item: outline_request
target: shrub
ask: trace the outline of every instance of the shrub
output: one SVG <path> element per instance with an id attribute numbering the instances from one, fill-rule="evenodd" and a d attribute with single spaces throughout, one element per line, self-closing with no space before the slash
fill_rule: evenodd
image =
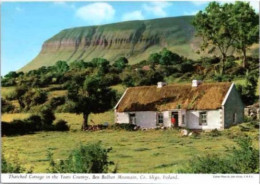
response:
<path id="1" fill-rule="evenodd" d="M 113 127 L 110 128 L 115 129 L 117 129 L 115 130 L 121 129 L 129 131 L 133 131 L 136 129 L 133 129 L 137 126 L 136 125 L 127 123 L 120 123 L 122 124 L 117 123 L 111 126 Z"/>
<path id="2" fill-rule="evenodd" d="M 111 148 L 106 149 L 101 146 L 101 142 L 90 144 L 83 146 L 82 144 L 79 148 L 72 151 L 69 156 L 66 160 L 60 160 L 59 163 L 56 163 L 53 158 L 53 154 L 49 150 L 48 153 L 48 157 L 50 165 L 49 172 L 54 173 L 107 173 L 109 165 L 113 165 L 114 163 L 113 162 L 108 160 L 108 153 L 113 149 Z"/>
<path id="3" fill-rule="evenodd" d="M 221 135 L 221 132 L 219 130 L 215 129 L 213 129 L 210 133 L 209 135 L 213 137 L 216 137 Z"/>
<path id="4" fill-rule="evenodd" d="M 24 173 L 25 171 L 25 170 L 20 164 L 18 161 L 19 160 L 16 160 L 12 163 L 8 162 L 5 158 L 3 154 L 2 153 L 1 162 L 1 172 L 4 173 Z"/>
<path id="5" fill-rule="evenodd" d="M 58 131 L 68 131 L 69 130 L 69 126 L 68 126 L 66 121 L 62 120 L 58 120 L 54 125 L 55 130 Z"/>
<path id="6" fill-rule="evenodd" d="M 2 98 L 1 99 L 1 113 L 9 112 L 14 110 L 15 108 L 10 102 Z"/>
<path id="7" fill-rule="evenodd" d="M 65 102 L 65 97 L 63 96 L 59 96 L 61 97 L 53 97 L 50 101 L 50 106 L 54 109 L 58 106 L 63 105 Z"/>
<path id="8" fill-rule="evenodd" d="M 242 137 L 238 139 L 237 138 L 236 142 L 238 145 L 238 147 L 228 148 L 229 153 L 225 156 L 227 157 L 220 157 L 216 155 L 209 155 L 201 157 L 199 156 L 189 161 L 188 165 L 184 168 L 179 170 L 180 173 L 259 173 L 259 151 L 252 146 L 252 142 L 251 138 L 247 137 Z"/>
<path id="9" fill-rule="evenodd" d="M 44 129 L 48 129 L 51 128 L 53 121 L 55 120 L 55 116 L 52 109 L 50 109 L 52 108 L 48 106 L 44 106 L 41 110 L 39 114 L 40 118 L 41 116 L 42 124 Z"/>

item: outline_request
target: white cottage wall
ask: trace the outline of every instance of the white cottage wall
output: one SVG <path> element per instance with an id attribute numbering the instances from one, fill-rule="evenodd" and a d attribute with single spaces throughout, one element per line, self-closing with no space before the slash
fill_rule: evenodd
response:
<path id="1" fill-rule="evenodd" d="M 116 118 L 115 122 L 118 123 L 129 123 L 129 114 L 124 112 L 116 112 L 115 114 Z"/>
<path id="2" fill-rule="evenodd" d="M 135 112 L 136 116 L 136 124 L 142 128 L 156 128 L 157 114 L 156 112 L 148 111 L 141 111 L 139 112 Z"/>
<path id="3" fill-rule="evenodd" d="M 221 129 L 222 124 L 221 123 L 221 109 L 217 110 L 210 110 L 206 111 L 207 113 L 207 125 L 199 125 L 199 113 L 205 111 L 187 111 L 187 115 L 186 113 L 187 119 L 187 127 L 191 129 L 199 129 L 206 130 L 217 129 Z"/>

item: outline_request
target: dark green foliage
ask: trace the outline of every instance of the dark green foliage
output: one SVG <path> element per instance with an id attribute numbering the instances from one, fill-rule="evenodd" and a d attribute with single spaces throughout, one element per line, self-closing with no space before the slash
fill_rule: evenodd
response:
<path id="1" fill-rule="evenodd" d="M 1 113 L 4 113 L 13 111 L 15 108 L 10 102 L 2 98 L 1 99 Z"/>
<path id="2" fill-rule="evenodd" d="M 25 109 L 27 110 L 32 106 L 42 104 L 47 101 L 47 93 L 44 91 L 40 89 L 29 89 L 21 98 L 22 104 L 23 104 Z"/>
<path id="3" fill-rule="evenodd" d="M 128 64 L 128 60 L 124 57 L 120 57 L 119 59 L 114 62 L 113 66 L 117 68 L 118 70 L 122 71 Z"/>
<path id="4" fill-rule="evenodd" d="M 84 123 L 83 121 L 82 129 L 87 129 L 88 125 L 88 115 L 91 113 L 98 113 L 103 112 L 112 108 L 115 103 L 116 94 L 114 90 L 110 89 L 106 81 L 102 77 L 98 76 L 92 76 L 90 77 L 86 77 L 82 87 L 74 82 L 70 84 L 70 86 L 68 89 L 68 99 L 74 102 L 75 104 L 75 109 L 74 111 L 79 114 L 79 113 L 83 113 L 83 117 Z"/>
<path id="5" fill-rule="evenodd" d="M 112 124 L 111 128 L 117 130 L 124 129 L 122 130 L 133 131 L 136 129 L 133 129 L 137 126 L 132 124 L 126 123 L 119 124 L 117 123 L 113 125 Z"/>
<path id="6" fill-rule="evenodd" d="M 13 163 L 8 162 L 2 153 L 1 158 L 1 172 L 4 173 L 25 173 L 26 171 L 20 164 L 16 159 Z"/>
<path id="7" fill-rule="evenodd" d="M 55 162 L 53 158 L 53 154 L 49 151 L 48 152 L 48 157 L 50 164 L 49 172 L 54 173 L 108 173 L 108 168 L 109 166 L 114 164 L 111 160 L 110 162 L 108 158 L 108 154 L 112 149 L 113 148 L 106 149 L 102 147 L 100 142 L 97 143 L 96 143 L 85 145 L 81 145 L 79 148 L 72 151 L 69 156 L 66 160 L 61 160 L 57 163 Z"/>
<path id="8" fill-rule="evenodd" d="M 61 96 L 59 97 L 55 97 L 50 100 L 50 106 L 54 109 L 59 106 L 64 104 L 65 102 L 65 96 Z"/>
<path id="9" fill-rule="evenodd" d="M 237 89 L 239 92 L 244 103 L 247 105 L 253 104 L 256 100 L 255 91 L 256 93 L 257 81 L 257 75 L 256 75 L 252 73 L 247 73 L 246 76 L 246 81 L 245 85 L 237 85 Z"/>
<path id="10" fill-rule="evenodd" d="M 249 137 L 240 137 L 240 138 L 236 140 L 238 147 L 228 148 L 229 152 L 225 157 L 221 157 L 216 155 L 209 155 L 201 157 L 195 157 L 194 159 L 190 160 L 187 167 L 178 171 L 181 173 L 214 173 L 212 174 L 219 173 L 240 173 L 244 174 L 253 173 L 259 173 L 259 151 L 252 146 L 252 139 Z"/>
<path id="11" fill-rule="evenodd" d="M 80 70 L 84 69 L 88 67 L 88 63 L 87 63 L 82 60 L 78 61 L 75 61 L 70 64 L 69 68 L 72 69 Z"/>
<path id="12" fill-rule="evenodd" d="M 180 68 L 180 72 L 184 73 L 191 72 L 195 69 L 194 68 L 193 65 L 191 61 L 187 61 L 179 65 L 182 66 Z"/>
<path id="13" fill-rule="evenodd" d="M 9 78 L 7 79 L 14 78 L 15 78 L 19 76 L 15 71 L 10 71 L 9 73 L 4 76 L 4 78 Z"/>
<path id="14" fill-rule="evenodd" d="M 54 67 L 54 70 L 58 73 L 63 73 L 69 70 L 69 67 L 66 61 L 60 61 L 56 62 L 56 63 Z"/>
<path id="15" fill-rule="evenodd" d="M 57 120 L 59 121 L 55 122 L 54 126 L 56 131 L 69 131 L 69 126 L 68 126 L 66 121 L 62 120 Z"/>
<path id="16" fill-rule="evenodd" d="M 43 128 L 48 129 L 50 129 L 52 126 L 53 121 L 55 120 L 55 116 L 51 107 L 49 106 L 44 106 L 39 113 L 40 118 L 41 117 Z"/>
<path id="17" fill-rule="evenodd" d="M 209 133 L 210 136 L 215 137 L 221 136 L 221 132 L 219 130 L 215 129 L 213 130 Z"/>

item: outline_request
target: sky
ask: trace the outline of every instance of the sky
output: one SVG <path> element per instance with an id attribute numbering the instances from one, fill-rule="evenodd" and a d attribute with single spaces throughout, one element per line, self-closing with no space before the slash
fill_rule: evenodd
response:
<path id="1" fill-rule="evenodd" d="M 203 10 L 209 2 L 205 1 L 164 1 L 154 2 L 148 1 L 126 2 L 111 1 L 75 2 L 65 2 L 60 1 L 56 2 L 1 2 L 1 74 L 2 76 L 11 71 L 16 71 L 25 65 L 38 55 L 41 49 L 43 42 L 64 29 L 74 27 L 105 24 L 130 20 L 141 20 L 166 17 L 171 17 L 189 15 L 195 15 L 199 10 Z M 258 2 L 251 2 L 251 4 L 259 13 L 258 6 Z"/>

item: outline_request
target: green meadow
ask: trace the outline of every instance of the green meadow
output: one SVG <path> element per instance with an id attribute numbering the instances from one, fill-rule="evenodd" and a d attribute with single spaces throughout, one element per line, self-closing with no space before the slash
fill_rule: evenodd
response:
<path id="1" fill-rule="evenodd" d="M 47 173 L 47 169 L 49 165 L 47 158 L 47 150 L 51 150 L 54 154 L 54 159 L 57 161 L 61 159 L 66 159 L 71 150 L 85 144 L 93 142 L 101 141 L 103 146 L 107 148 L 112 147 L 112 151 L 109 154 L 109 159 L 115 162 L 118 167 L 118 173 L 174 173 L 195 156 L 202 156 L 208 154 L 226 155 L 227 150 L 226 146 L 231 147 L 235 145 L 235 139 L 245 134 L 250 135 L 253 139 L 255 147 L 258 147 L 258 129 L 251 127 L 248 122 L 241 125 L 252 128 L 247 132 L 241 131 L 241 126 L 235 126 L 229 129 L 222 131 L 220 136 L 216 137 L 211 136 L 209 132 L 203 132 L 197 137 L 192 136 L 184 137 L 180 135 L 180 131 L 176 129 L 160 130 L 135 131 L 115 130 L 111 128 L 105 130 L 95 131 L 81 131 L 80 128 L 83 116 L 74 114 L 62 113 L 56 115 L 56 119 L 62 118 L 69 123 L 71 130 L 67 132 L 39 132 L 22 136 L 2 137 L 2 151 L 5 157 L 10 160 L 19 160 L 22 166 L 28 169 L 32 168 L 34 173 Z M 96 115 L 91 115 L 89 118 L 97 122 L 103 120 L 108 120 L 113 118 L 113 112 L 109 111 L 105 113 Z M 28 117 L 31 114 L 2 114 L 2 121 L 10 121 L 13 119 L 20 119 Z"/>

